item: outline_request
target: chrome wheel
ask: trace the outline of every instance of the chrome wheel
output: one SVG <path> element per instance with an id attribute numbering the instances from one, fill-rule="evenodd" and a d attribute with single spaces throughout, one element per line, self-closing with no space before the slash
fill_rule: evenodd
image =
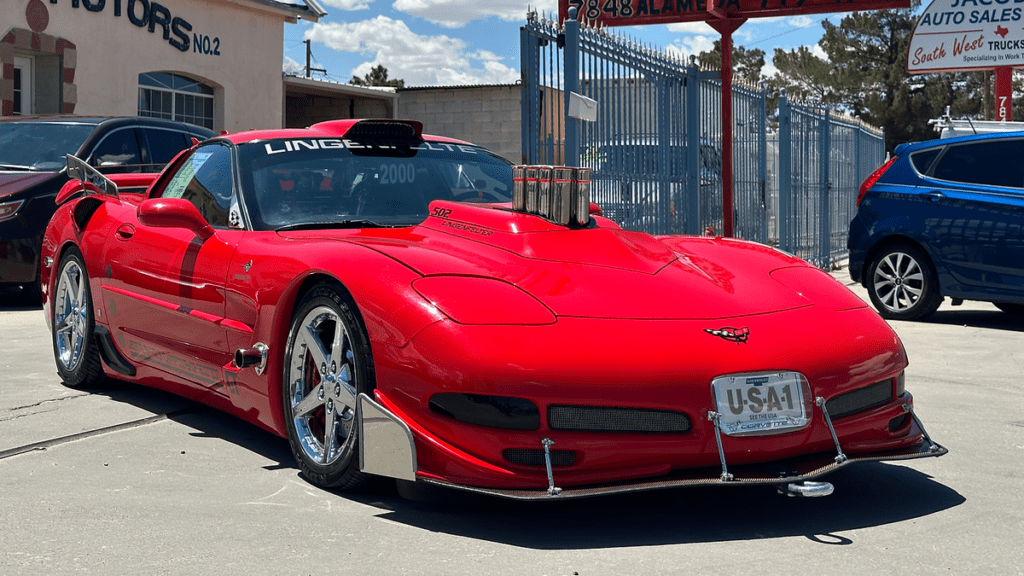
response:
<path id="1" fill-rule="evenodd" d="M 61 270 L 54 296 L 54 335 L 57 359 L 63 369 L 69 371 L 75 371 L 83 360 L 88 336 L 89 310 L 87 278 L 78 262 L 69 258 Z"/>
<path id="2" fill-rule="evenodd" d="M 873 262 L 869 271 L 869 295 L 875 307 L 883 317 L 891 319 L 914 320 L 923 318 L 933 313 L 942 302 L 942 297 L 938 290 L 934 272 L 926 254 L 917 247 L 909 245 L 896 245 L 883 250 Z"/>
<path id="3" fill-rule="evenodd" d="M 296 306 L 284 354 L 282 397 L 288 439 L 300 471 L 314 484 L 325 488 L 348 489 L 364 484 L 371 477 L 359 470 L 357 410 L 357 398 L 360 393 L 372 394 L 374 383 L 374 367 L 368 336 L 355 304 L 350 295 L 337 283 L 323 283 L 310 290 Z"/>
<path id="4" fill-rule="evenodd" d="M 88 276 L 82 255 L 76 247 L 71 247 L 61 260 L 54 283 L 51 312 L 52 342 L 57 370 L 65 385 L 72 387 L 88 387 L 98 384 L 104 377 L 97 346 L 93 339 L 94 317 Z"/>
<path id="5" fill-rule="evenodd" d="M 354 354 L 351 335 L 339 315 L 330 306 L 318 306 L 307 313 L 299 323 L 289 362 L 289 400 L 293 422 L 300 446 L 308 459 L 324 467 L 335 463 L 354 439 L 354 433 L 357 390 L 355 380 Z"/>

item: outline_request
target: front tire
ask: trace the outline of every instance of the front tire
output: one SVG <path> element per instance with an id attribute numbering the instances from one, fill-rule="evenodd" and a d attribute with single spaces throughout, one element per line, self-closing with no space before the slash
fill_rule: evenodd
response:
<path id="1" fill-rule="evenodd" d="M 71 248 L 61 260 L 52 301 L 52 342 L 58 373 L 66 386 L 73 388 L 84 388 L 95 386 L 104 377 L 97 347 L 93 337 L 95 322 L 88 276 L 82 255 L 76 248 Z"/>
<path id="2" fill-rule="evenodd" d="M 368 336 L 351 297 L 337 285 L 323 283 L 313 288 L 300 302 L 293 317 L 286 347 L 282 398 L 289 442 L 301 472 L 314 484 L 323 488 L 352 489 L 365 483 L 371 477 L 359 471 L 357 408 L 357 396 L 362 393 L 371 394 L 374 386 L 374 371 Z"/>
<path id="3" fill-rule="evenodd" d="M 917 247 L 906 245 L 897 245 L 886 248 L 873 260 L 867 275 L 867 286 L 872 303 L 883 318 L 899 320 L 918 320 L 928 317 L 936 311 L 943 299 L 938 290 L 936 276 L 926 255 Z"/>

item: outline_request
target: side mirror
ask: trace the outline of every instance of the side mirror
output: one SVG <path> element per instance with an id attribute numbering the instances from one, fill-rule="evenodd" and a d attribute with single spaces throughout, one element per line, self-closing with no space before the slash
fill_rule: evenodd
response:
<path id="1" fill-rule="evenodd" d="M 201 240 L 205 240 L 214 235 L 215 231 L 212 226 L 208 223 L 193 204 L 186 200 L 178 198 L 155 198 L 143 201 L 138 207 L 137 215 L 140 222 L 145 225 L 153 227 L 182 228 L 193 231 Z"/>

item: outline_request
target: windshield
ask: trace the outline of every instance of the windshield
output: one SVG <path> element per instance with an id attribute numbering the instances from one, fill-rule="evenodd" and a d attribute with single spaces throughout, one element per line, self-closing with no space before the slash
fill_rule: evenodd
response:
<path id="1" fill-rule="evenodd" d="M 32 122 L 0 122 L 0 169 L 15 170 L 49 171 L 54 172 L 61 170 L 66 164 L 65 155 L 77 153 L 86 139 L 95 129 L 95 125 L 74 123 Z"/>
<path id="2" fill-rule="evenodd" d="M 406 226 L 417 224 L 426 218 L 429 203 L 437 199 L 471 202 L 511 202 L 512 172 L 510 163 L 484 149 L 474 146 L 432 142 L 357 142 L 341 139 L 275 139 L 239 145 L 243 190 L 249 200 L 250 214 L 256 227 L 263 229 L 333 227 L 347 223 L 355 225 Z"/>

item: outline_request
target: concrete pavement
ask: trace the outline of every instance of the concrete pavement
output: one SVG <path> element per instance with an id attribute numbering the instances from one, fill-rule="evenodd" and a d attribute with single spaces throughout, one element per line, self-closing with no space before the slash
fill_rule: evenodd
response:
<path id="1" fill-rule="evenodd" d="M 88 393 L 65 389 L 55 372 L 49 336 L 40 310 L 0 304 L 0 453 L 38 442 L 44 446 L 0 459 L 0 574 L 467 574 L 563 575 L 634 574 L 1024 574 L 1020 537 L 1024 532 L 1024 321 L 977 302 L 954 308 L 946 303 L 928 323 L 892 322 L 908 351 L 907 387 L 915 396 L 916 410 L 931 435 L 951 451 L 943 458 L 852 466 L 827 477 L 837 488 L 831 497 L 806 500 L 786 498 L 765 487 L 698 488 L 562 502 L 520 503 L 470 496 L 423 502 L 400 499 L 391 483 L 353 495 L 317 490 L 299 476 L 285 441 L 236 419 L 164 393 L 124 384 Z M 835 275 L 848 283 L 844 270 Z"/>

